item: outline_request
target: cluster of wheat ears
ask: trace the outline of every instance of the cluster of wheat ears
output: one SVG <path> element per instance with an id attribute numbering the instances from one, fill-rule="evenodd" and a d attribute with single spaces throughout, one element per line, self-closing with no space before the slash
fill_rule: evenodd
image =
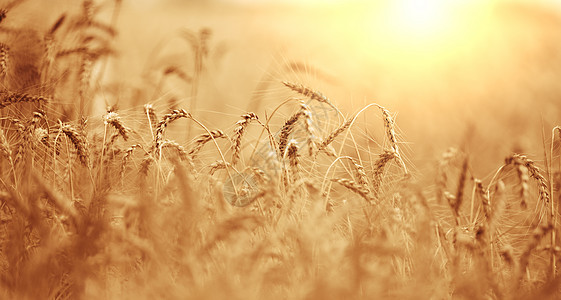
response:
<path id="1" fill-rule="evenodd" d="M 557 220 L 561 181 L 559 159 L 560 127 L 553 128 L 543 169 L 525 155 L 510 154 L 486 184 L 471 171 L 469 152 L 451 147 L 437 164 L 433 187 L 418 186 L 416 173 L 406 159 L 392 113 L 381 105 L 371 104 L 347 118 L 325 95 L 299 83 L 284 81 L 277 84 L 291 94 L 266 116 L 247 111 L 229 131 L 210 128 L 196 118 L 195 108 L 211 31 L 183 32 L 193 49 L 194 68 L 166 67 L 154 71 L 162 77 L 177 74 L 191 90 L 189 109 L 173 109 L 151 104 L 131 108 L 139 113 L 130 121 L 113 106 L 102 116 L 91 116 L 92 103 L 101 90 L 99 83 L 108 60 L 116 53 L 111 44 L 121 1 L 100 4 L 84 0 L 80 11 L 59 16 L 45 32 L 0 22 L 0 277 L 0 299 L 187 299 L 221 298 L 234 299 L 342 299 L 357 298 L 440 299 L 444 298 L 489 299 L 542 299 L 560 297 L 558 266 L 560 252 Z M 364 146 L 359 138 L 365 134 L 358 124 L 368 109 L 370 126 L 382 128 L 376 147 Z M 8 19 L 22 1 L 11 1 L 0 13 L 0 20 Z M 111 23 L 99 22 L 96 14 L 110 6 L 113 12 Z M 282 108 L 292 112 L 288 117 L 280 116 Z M 171 127 L 180 130 L 175 141 Z M 178 139 L 187 130 L 187 140 Z M 325 123 L 325 114 L 334 117 Z"/>

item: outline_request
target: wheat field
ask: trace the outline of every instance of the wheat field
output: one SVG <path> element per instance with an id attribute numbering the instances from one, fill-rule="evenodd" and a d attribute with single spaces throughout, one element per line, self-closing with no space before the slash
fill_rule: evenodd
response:
<path id="1" fill-rule="evenodd" d="M 1 0 L 0 15 L 0 299 L 561 299 L 561 241 L 558 235 L 561 193 L 561 8 L 550 1 L 500 1 L 450 5 L 443 1 L 243 1 Z"/>

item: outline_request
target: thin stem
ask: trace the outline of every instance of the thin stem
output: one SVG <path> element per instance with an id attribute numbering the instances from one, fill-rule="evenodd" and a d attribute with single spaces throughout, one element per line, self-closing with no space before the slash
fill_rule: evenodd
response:
<path id="1" fill-rule="evenodd" d="M 552 132 L 550 150 L 550 158 L 548 163 L 546 160 L 546 166 L 549 164 L 548 168 L 549 186 L 551 198 L 550 201 L 550 223 L 552 227 L 551 234 L 551 255 L 550 259 L 551 269 L 551 278 L 556 278 L 556 257 L 554 249 L 556 249 L 556 225 L 557 221 L 556 214 L 554 197 L 553 180 L 553 157 L 555 137 L 555 133 L 559 130 L 561 136 L 561 127 L 557 126 L 553 128 Z"/>

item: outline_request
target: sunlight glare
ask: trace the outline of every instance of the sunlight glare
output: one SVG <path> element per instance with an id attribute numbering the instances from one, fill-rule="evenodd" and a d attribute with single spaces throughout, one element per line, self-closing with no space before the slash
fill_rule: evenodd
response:
<path id="1" fill-rule="evenodd" d="M 436 32 L 442 27 L 446 25 L 447 17 L 449 11 L 447 11 L 447 1 L 429 0 L 399 0 L 394 3 L 393 11 L 395 24 L 394 25 L 399 33 L 416 36 L 420 35 L 425 36 Z"/>
<path id="2" fill-rule="evenodd" d="M 396 0 L 391 2 L 388 12 L 388 21 L 387 28 L 394 35 L 401 39 L 407 39 L 411 42 L 415 42 L 419 41 L 425 43 L 429 40 L 441 38 L 444 35 L 453 27 L 460 12 L 460 0 Z"/>
<path id="3" fill-rule="evenodd" d="M 383 6 L 372 9 L 371 23 L 372 49 L 378 57 L 386 61 L 391 61 L 396 67 L 415 68 L 426 68 L 435 63 L 441 64 L 455 57 L 461 57 L 462 53 L 469 52 L 472 45 L 476 44 L 480 34 L 487 26 L 484 20 L 487 9 L 492 6 L 478 0 L 467 1 L 463 0 L 394 0 L 385 2 Z"/>

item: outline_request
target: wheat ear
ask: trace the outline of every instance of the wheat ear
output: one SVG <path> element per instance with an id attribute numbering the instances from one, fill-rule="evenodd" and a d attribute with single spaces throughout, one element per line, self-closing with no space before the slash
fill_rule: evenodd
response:
<path id="1" fill-rule="evenodd" d="M 534 179 L 537 183 L 540 194 L 540 199 L 547 203 L 551 200 L 550 196 L 547 182 L 545 178 L 541 173 L 540 169 L 535 165 L 534 161 L 530 160 L 524 155 L 515 154 L 510 156 L 505 159 L 505 165 L 512 165 L 515 167 L 522 165 L 528 170 L 530 177 Z"/>
<path id="2" fill-rule="evenodd" d="M 37 95 L 32 95 L 24 93 L 20 93 L 4 91 L 0 93 L 0 109 L 11 105 L 16 103 L 27 102 L 49 102 L 50 100 L 49 98 Z"/>
<path id="3" fill-rule="evenodd" d="M 119 115 L 115 112 L 108 112 L 104 117 L 104 123 L 113 126 L 117 131 L 120 136 L 122 136 L 125 141 L 128 139 L 128 132 L 132 131 L 130 130 L 132 129 L 127 128 L 121 120 Z"/>
<path id="4" fill-rule="evenodd" d="M 231 164 L 222 160 L 219 160 L 209 165 L 210 168 L 209 173 L 212 177 L 217 170 L 224 169 L 231 167 Z"/>
<path id="5" fill-rule="evenodd" d="M 159 156 L 164 132 L 168 125 L 172 122 L 178 119 L 182 118 L 186 118 L 191 119 L 192 115 L 183 109 L 179 110 L 174 110 L 170 113 L 164 115 L 158 124 L 156 128 L 156 132 L 153 145 L 153 150 L 155 157 Z"/>
<path id="6" fill-rule="evenodd" d="M 60 130 L 69 138 L 71 142 L 74 146 L 77 152 L 78 157 L 80 161 L 84 166 L 88 166 L 88 150 L 87 141 L 86 137 L 82 134 L 75 128 L 71 125 L 60 122 Z"/>
<path id="7" fill-rule="evenodd" d="M 354 120 L 354 116 L 353 118 L 349 118 L 346 122 L 341 125 L 335 130 L 332 132 L 318 145 L 317 152 L 318 153 L 326 149 L 335 139 L 335 138 L 348 128 L 350 127 Z M 327 154 L 331 154 L 332 153 L 326 152 Z"/>
<path id="8" fill-rule="evenodd" d="M 154 109 L 152 104 L 145 104 L 144 107 L 144 111 L 146 115 L 148 122 L 151 134 L 153 139 L 154 139 L 154 132 L 157 122 L 157 116 Z"/>
<path id="9" fill-rule="evenodd" d="M 195 140 L 195 144 L 189 152 L 189 156 L 194 159 L 194 158 L 206 143 L 214 139 L 220 138 L 224 138 L 227 136 L 220 130 L 213 130 L 209 132 L 211 133 L 205 133 L 198 136 Z"/>
<path id="10" fill-rule="evenodd" d="M 129 161 L 131 156 L 134 151 L 134 150 L 138 148 L 143 149 L 142 145 L 140 144 L 135 144 L 126 149 L 122 160 L 120 172 L 121 173 L 121 177 L 123 176 L 125 171 L 127 162 Z"/>
<path id="11" fill-rule="evenodd" d="M 395 153 L 397 158 L 402 166 L 405 174 L 408 174 L 408 171 L 399 149 L 395 131 L 395 123 L 389 111 L 385 108 L 379 105 L 377 105 L 382 111 L 384 119 L 384 124 L 386 129 L 386 133 L 387 137 L 390 142 L 391 147 Z"/>
<path id="12" fill-rule="evenodd" d="M 8 72 L 9 60 L 9 48 L 6 44 L 2 43 L 0 43 L 0 77 L 4 77 L 7 73 Z"/>
<path id="13" fill-rule="evenodd" d="M 6 137 L 3 129 L 0 129 L 0 154 L 11 161 L 12 161 L 12 152 L 10 146 Z"/>
<path id="14" fill-rule="evenodd" d="M 296 141 L 294 140 L 290 140 L 286 148 L 286 152 L 284 156 L 288 158 L 289 163 L 291 172 L 290 171 L 291 177 L 291 182 L 294 183 L 298 174 L 298 168 L 299 164 L 298 159 L 298 152 L 299 148 Z"/>
<path id="15" fill-rule="evenodd" d="M 441 159 L 439 160 L 437 173 L 436 178 L 436 198 L 438 203 L 442 203 L 446 189 L 448 178 L 447 168 L 450 164 L 453 158 L 457 156 L 458 150 L 455 148 L 449 148 L 444 154 L 443 152 Z"/>
<path id="16" fill-rule="evenodd" d="M 300 103 L 301 110 L 301 114 L 304 119 L 304 128 L 308 137 L 307 139 L 308 143 L 308 151 L 310 156 L 312 156 L 315 151 L 316 147 L 317 149 L 316 142 L 316 138 L 312 117 L 312 111 L 308 105 L 302 101 Z"/>
<path id="17" fill-rule="evenodd" d="M 356 182 L 355 181 L 344 178 L 341 178 L 337 179 L 331 179 L 331 181 L 335 182 L 342 185 L 343 186 L 359 195 L 363 198 L 369 203 L 373 203 L 373 200 L 368 190 L 361 185 Z"/>
<path id="18" fill-rule="evenodd" d="M 388 162 L 397 157 L 395 153 L 391 150 L 386 150 L 385 152 L 379 155 L 379 159 L 375 162 L 375 167 L 373 177 L 373 192 L 376 197 L 379 193 L 383 178 L 382 176 L 385 168 Z"/>
<path id="19" fill-rule="evenodd" d="M 287 146 L 289 136 L 293 130 L 296 123 L 302 114 L 302 113 L 303 112 L 299 111 L 293 115 L 286 121 L 281 129 L 279 137 L 279 150 L 281 154 L 285 154 L 284 153 Z"/>
<path id="20" fill-rule="evenodd" d="M 338 110 L 327 97 L 322 94 L 321 92 L 313 90 L 300 84 L 288 82 L 289 81 L 283 81 L 282 83 L 286 86 L 292 90 L 309 98 L 318 101 L 318 102 L 327 104 L 335 110 L 338 111 Z"/>
<path id="21" fill-rule="evenodd" d="M 247 127 L 252 120 L 258 120 L 258 116 L 252 112 L 249 112 L 241 116 L 241 119 L 236 122 L 236 127 L 234 130 L 234 143 L 233 147 L 232 160 L 231 164 L 234 165 L 237 163 L 240 157 L 241 149 L 241 143 L 242 137 Z"/>

